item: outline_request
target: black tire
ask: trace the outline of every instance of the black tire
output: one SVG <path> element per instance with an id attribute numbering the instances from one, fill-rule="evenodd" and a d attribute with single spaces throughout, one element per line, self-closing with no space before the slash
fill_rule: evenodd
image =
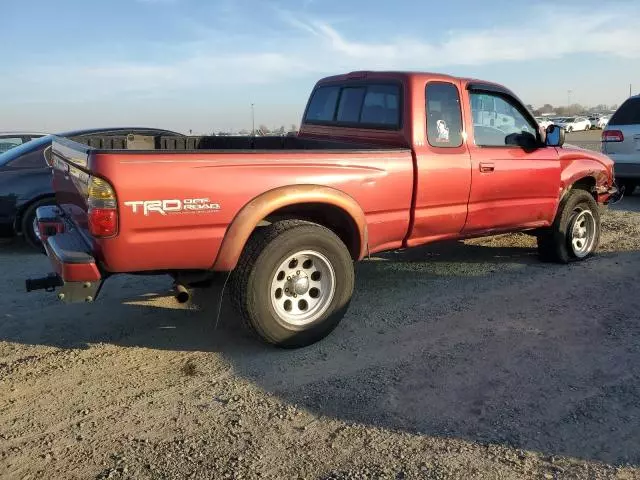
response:
<path id="1" fill-rule="evenodd" d="M 550 228 L 544 230 L 537 236 L 539 254 L 542 260 L 566 264 L 572 261 L 583 260 L 594 254 L 599 244 L 601 225 L 598 205 L 590 193 L 581 189 L 575 189 L 568 193 L 561 204 L 553 224 Z M 591 247 L 586 255 L 576 256 L 571 245 L 573 221 L 578 213 L 584 210 L 588 210 L 593 218 L 595 224 L 592 236 L 593 242 Z"/>
<path id="2" fill-rule="evenodd" d="M 38 207 L 56 204 L 54 198 L 44 198 L 33 203 L 25 210 L 22 216 L 20 224 L 21 232 L 29 245 L 35 249 L 40 251 L 44 251 L 44 248 L 39 238 L 37 237 L 33 227 L 36 217 L 36 211 Z"/>
<path id="3" fill-rule="evenodd" d="M 288 348 L 296 348 L 306 346 L 316 342 L 327 336 L 339 323 L 347 311 L 354 290 L 354 269 L 352 257 L 344 243 L 330 230 L 320 225 L 300 220 L 288 220 L 277 222 L 256 231 L 248 241 L 236 268 L 232 274 L 231 285 L 233 303 L 248 327 L 264 341 L 279 347 Z M 328 306 L 320 316 L 306 325 L 294 325 L 281 317 L 276 311 L 271 298 L 272 282 L 281 266 L 289 256 L 301 251 L 314 251 L 320 253 L 329 261 L 335 275 L 335 287 L 332 299 L 327 301 Z"/>
<path id="4" fill-rule="evenodd" d="M 622 180 L 618 182 L 618 185 L 621 189 L 623 186 L 625 190 L 624 193 L 625 196 L 629 196 L 633 195 L 633 193 L 637 186 L 637 183 L 633 181 L 627 180 Z"/>

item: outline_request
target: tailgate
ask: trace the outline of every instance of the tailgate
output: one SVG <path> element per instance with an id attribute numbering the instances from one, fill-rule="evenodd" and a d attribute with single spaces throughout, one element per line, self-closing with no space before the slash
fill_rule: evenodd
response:
<path id="1" fill-rule="evenodd" d="M 57 203 L 66 215 L 73 219 L 77 226 L 86 232 L 87 226 L 87 190 L 90 177 L 88 166 L 90 147 L 62 138 L 56 137 L 53 142 L 52 149 L 53 177 L 53 187 Z"/>

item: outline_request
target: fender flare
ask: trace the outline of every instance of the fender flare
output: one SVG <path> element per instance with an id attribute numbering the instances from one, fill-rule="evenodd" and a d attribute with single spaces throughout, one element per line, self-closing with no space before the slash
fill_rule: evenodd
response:
<path id="1" fill-rule="evenodd" d="M 331 187 L 305 184 L 279 187 L 268 191 L 254 198 L 241 209 L 231 222 L 227 229 L 212 269 L 216 271 L 230 271 L 234 269 L 251 234 L 261 221 L 280 208 L 307 203 L 322 203 L 338 207 L 350 216 L 359 233 L 360 239 L 360 249 L 357 260 L 362 259 L 366 255 L 368 243 L 368 234 L 365 214 L 359 204 L 352 197 L 341 191 Z"/>

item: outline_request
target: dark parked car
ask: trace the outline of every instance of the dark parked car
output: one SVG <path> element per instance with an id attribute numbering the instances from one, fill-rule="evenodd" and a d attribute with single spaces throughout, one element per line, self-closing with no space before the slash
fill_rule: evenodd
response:
<path id="1" fill-rule="evenodd" d="M 46 133 L 30 132 L 26 132 L 21 131 L 17 132 L 0 132 L 0 154 L 5 152 L 20 145 L 28 142 L 34 139 L 42 137 L 46 135 Z"/>
<path id="2" fill-rule="evenodd" d="M 4 236 L 22 235 L 34 247 L 41 248 L 39 237 L 35 224 L 35 212 L 37 207 L 55 203 L 50 164 L 50 153 L 53 135 L 46 135 L 19 145 L 0 154 L 0 233 Z M 105 146 L 112 148 L 134 149 L 148 147 L 145 142 L 153 141 L 161 135 L 182 136 L 181 134 L 167 130 L 135 127 L 131 128 L 112 128 L 84 130 L 61 133 L 56 135 L 98 148 Z"/>

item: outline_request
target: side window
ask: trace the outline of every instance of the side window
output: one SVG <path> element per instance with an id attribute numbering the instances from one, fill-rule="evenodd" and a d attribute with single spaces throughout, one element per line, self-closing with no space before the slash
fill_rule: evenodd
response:
<path id="1" fill-rule="evenodd" d="M 22 144 L 23 142 L 22 137 L 2 137 L 0 140 L 0 153 L 3 153 L 9 150 Z"/>
<path id="2" fill-rule="evenodd" d="M 435 147 L 454 148 L 462 145 L 462 121 L 460 101 L 457 87 L 451 83 L 435 82 L 427 84 L 426 91 L 427 136 L 430 145 Z"/>
<path id="3" fill-rule="evenodd" d="M 340 122 L 354 123 L 359 121 L 361 111 L 366 90 L 364 87 L 358 87 L 356 88 L 344 88 L 340 97 L 337 116 L 337 121 Z"/>
<path id="4" fill-rule="evenodd" d="M 479 146 L 504 146 L 512 143 L 507 139 L 510 135 L 526 132 L 536 135 L 537 127 L 518 110 L 517 103 L 507 97 L 503 97 L 499 95 L 490 93 L 471 93 L 471 110 L 473 119 L 475 144 Z"/>
<path id="5" fill-rule="evenodd" d="M 309 121 L 332 121 L 333 119 L 340 90 L 340 87 L 336 86 L 328 86 L 326 87 L 321 87 L 315 90 L 309 104 L 305 119 Z"/>

